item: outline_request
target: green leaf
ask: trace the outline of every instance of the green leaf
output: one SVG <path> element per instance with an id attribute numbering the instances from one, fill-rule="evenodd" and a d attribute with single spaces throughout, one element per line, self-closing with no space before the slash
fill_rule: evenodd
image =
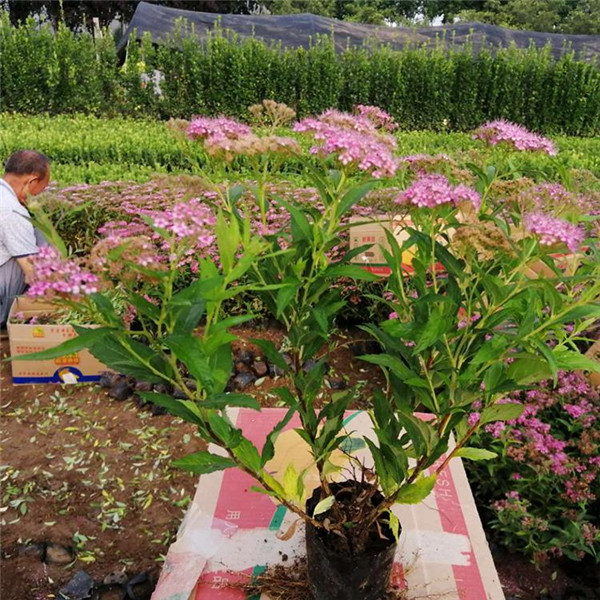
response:
<path id="1" fill-rule="evenodd" d="M 437 479 L 437 474 L 419 477 L 415 482 L 408 484 L 402 487 L 397 495 L 396 502 L 404 504 L 416 504 L 421 502 L 430 494 L 434 487 Z"/>
<path id="2" fill-rule="evenodd" d="M 335 265 L 328 267 L 323 276 L 334 278 L 341 277 L 349 277 L 356 280 L 369 281 L 379 281 L 382 277 L 371 272 L 358 265 L 346 264 L 339 265 Z"/>
<path id="3" fill-rule="evenodd" d="M 371 180 L 352 188 L 344 195 L 337 208 L 336 213 L 336 217 L 339 218 L 353 206 L 361 200 L 367 193 L 373 189 L 377 182 L 375 180 Z"/>
<path id="4" fill-rule="evenodd" d="M 332 495 L 327 497 L 319 502 L 316 506 L 313 512 L 313 517 L 326 512 L 331 508 L 336 498 Z"/>
<path id="5" fill-rule="evenodd" d="M 233 219 L 228 223 L 225 218 L 222 211 L 218 211 L 217 220 L 215 229 L 220 258 L 223 271 L 226 274 L 230 272 L 235 261 L 235 255 L 240 242 L 239 227 L 236 219 Z"/>
<path id="6" fill-rule="evenodd" d="M 261 467 L 265 465 L 268 461 L 272 459 L 274 455 L 274 444 L 281 430 L 286 426 L 296 413 L 296 407 L 292 406 L 281 421 L 275 426 L 267 436 L 262 452 L 261 459 Z"/>
<path id="7" fill-rule="evenodd" d="M 496 404 L 486 408 L 481 413 L 479 423 L 481 425 L 496 421 L 504 421 L 518 418 L 524 410 L 524 405 L 516 403 L 507 403 L 503 404 Z"/>
<path id="8" fill-rule="evenodd" d="M 239 407 L 250 408 L 254 410 L 260 411 L 260 404 L 257 399 L 248 395 L 235 393 L 218 393 L 213 395 L 198 404 L 203 408 L 210 409 L 217 409 L 222 410 L 228 407 Z"/>
<path id="9" fill-rule="evenodd" d="M 390 510 L 388 511 L 389 517 L 389 525 L 392 532 L 396 541 L 398 542 L 401 529 L 399 520 L 395 514 Z"/>
<path id="10" fill-rule="evenodd" d="M 111 300 L 107 297 L 99 293 L 90 294 L 90 297 L 103 318 L 113 326 L 122 326 L 122 320 L 117 314 Z"/>
<path id="11" fill-rule="evenodd" d="M 304 240 L 308 240 L 312 238 L 311 227 L 306 217 L 301 210 L 295 207 L 281 198 L 276 196 L 275 201 L 287 210 L 291 217 L 291 225 L 293 238 L 296 242 Z"/>
<path id="12" fill-rule="evenodd" d="M 547 361 L 534 354 L 520 353 L 513 355 L 515 358 L 508 368 L 507 373 L 508 378 L 513 380 L 519 384 L 528 384 L 547 379 L 551 376 L 551 371 Z"/>
<path id="13" fill-rule="evenodd" d="M 114 371 L 131 376 L 137 379 L 154 383 L 160 383 L 172 375 L 172 370 L 169 364 L 155 351 L 146 345 L 130 338 L 120 338 L 113 334 L 102 338 L 89 347 L 90 353 Z"/>
<path id="14" fill-rule="evenodd" d="M 600 362 L 597 361 L 577 352 L 570 351 L 563 347 L 558 347 L 554 349 L 554 355 L 556 359 L 558 368 L 566 370 L 583 370 L 593 372 L 600 372 Z"/>
<path id="15" fill-rule="evenodd" d="M 190 454 L 182 458 L 173 461 L 173 465 L 184 470 L 197 474 L 205 474 L 237 466 L 235 461 L 231 458 L 213 454 L 207 451 L 202 451 L 196 453 Z"/>
<path id="16" fill-rule="evenodd" d="M 254 338 L 249 341 L 259 347 L 270 361 L 285 372 L 289 372 L 290 368 L 285 360 L 274 344 L 274 343 L 268 340 L 258 339 Z"/>
<path id="17" fill-rule="evenodd" d="M 299 500 L 298 495 L 298 481 L 301 476 L 294 467 L 293 463 L 289 463 L 284 473 L 283 487 L 287 498 L 291 500 L 295 501 Z"/>
<path id="18" fill-rule="evenodd" d="M 444 334 L 449 332 L 453 327 L 453 321 L 441 307 L 436 307 L 431 312 L 425 324 L 417 334 L 418 341 L 414 351 L 421 352 L 425 349 L 435 344 L 441 339 Z"/>
<path id="19" fill-rule="evenodd" d="M 204 389 L 212 393 L 215 387 L 215 378 L 203 345 L 201 341 L 192 335 L 182 335 L 171 335 L 164 340 L 167 347 L 173 351 L 176 357 L 185 364 L 191 376 L 201 383 Z"/>
<path id="20" fill-rule="evenodd" d="M 454 456 L 476 461 L 481 460 L 489 460 L 493 458 L 497 457 L 497 453 L 483 449 L 477 448 L 464 448 L 464 447 L 455 452 Z"/>
<path id="21" fill-rule="evenodd" d="M 382 366 L 388 367 L 393 374 L 403 381 L 410 381 L 412 386 L 429 389 L 428 383 L 415 373 L 399 358 L 385 354 L 379 354 L 377 355 L 363 355 L 359 357 L 361 360 Z"/>
<path id="22" fill-rule="evenodd" d="M 276 299 L 276 318 L 279 318 L 295 296 L 301 284 L 295 279 L 288 278 L 284 281 L 282 286 L 278 291 Z"/>
<path id="23" fill-rule="evenodd" d="M 182 401 L 176 399 L 169 395 L 155 392 L 136 392 L 139 396 L 146 400 L 164 408 L 171 414 L 191 423 L 198 424 L 202 424 L 202 419 Z"/>
<path id="24" fill-rule="evenodd" d="M 200 279 L 173 296 L 167 308 L 167 312 L 174 320 L 173 333 L 180 334 L 191 334 L 199 322 L 205 311 L 206 304 L 202 294 L 203 283 Z"/>
<path id="25" fill-rule="evenodd" d="M 406 412 L 399 412 L 397 414 L 398 420 L 406 431 L 418 454 L 426 453 L 430 453 L 440 440 L 436 430 L 425 421 Z"/>
<path id="26" fill-rule="evenodd" d="M 247 468 L 256 473 L 261 470 L 261 460 L 260 455 L 256 447 L 247 439 L 242 437 L 235 446 L 232 451 L 236 458 Z"/>
<path id="27" fill-rule="evenodd" d="M 68 340 L 52 348 L 37 352 L 4 359 L 8 361 L 17 359 L 20 360 L 45 360 L 57 358 L 78 352 L 89 347 L 112 333 L 111 329 L 102 327 L 100 328 L 92 328 L 76 327 L 77 337 Z"/>
<path id="28" fill-rule="evenodd" d="M 546 361 L 554 382 L 554 385 L 556 385 L 558 373 L 558 365 L 552 350 L 543 342 L 537 340 L 533 340 L 532 343 L 536 347 L 546 360 Z"/>

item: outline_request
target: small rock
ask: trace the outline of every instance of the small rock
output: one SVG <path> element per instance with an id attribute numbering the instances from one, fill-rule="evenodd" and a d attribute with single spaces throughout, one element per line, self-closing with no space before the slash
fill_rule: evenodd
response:
<path id="1" fill-rule="evenodd" d="M 149 382 L 141 381 L 137 381 L 134 387 L 135 391 L 146 392 L 151 392 L 153 388 L 153 384 Z"/>
<path id="2" fill-rule="evenodd" d="M 232 381 L 233 389 L 240 391 L 244 389 L 253 383 L 256 379 L 255 375 L 249 372 L 245 373 L 240 373 L 234 377 Z"/>
<path id="3" fill-rule="evenodd" d="M 147 572 L 143 572 L 131 578 L 126 585 L 127 598 L 130 598 L 134 600 L 140 598 L 149 598 L 155 587 L 156 582 L 152 581 Z"/>
<path id="4" fill-rule="evenodd" d="M 246 364 L 251 365 L 254 360 L 254 354 L 250 351 L 244 349 L 240 349 L 235 355 L 236 362 L 241 362 Z"/>
<path id="5" fill-rule="evenodd" d="M 146 406 L 149 402 L 137 394 L 134 394 L 133 397 L 134 402 L 136 403 L 138 407 L 142 408 Z"/>
<path id="6" fill-rule="evenodd" d="M 44 558 L 44 562 L 48 564 L 68 564 L 74 560 L 74 556 L 71 548 L 57 543 L 50 542 L 46 544 L 46 550 Z"/>
<path id="7" fill-rule="evenodd" d="M 120 379 L 120 375 L 110 371 L 105 371 L 100 374 L 99 385 L 104 388 L 110 388 Z"/>
<path id="8" fill-rule="evenodd" d="M 173 389 L 169 386 L 161 383 L 154 386 L 154 390 L 158 393 L 169 395 L 171 395 Z"/>
<path id="9" fill-rule="evenodd" d="M 58 596 L 59 600 L 84 600 L 91 597 L 92 590 L 94 586 L 94 580 L 84 571 L 80 569 L 74 576 L 64 587 L 60 589 Z"/>
<path id="10" fill-rule="evenodd" d="M 103 580 L 103 585 L 126 585 L 128 581 L 128 577 L 126 573 L 122 571 L 116 571 L 108 574 Z"/>
<path id="11" fill-rule="evenodd" d="M 197 386 L 196 381 L 195 381 L 192 379 L 186 379 L 184 382 L 187 388 L 192 391 L 196 391 L 197 390 Z"/>
<path id="12" fill-rule="evenodd" d="M 247 363 L 240 361 L 238 361 L 234 363 L 234 371 L 236 374 L 241 373 L 246 373 L 250 371 L 250 368 Z"/>
<path id="13" fill-rule="evenodd" d="M 183 400 L 188 398 L 185 392 L 179 388 L 175 388 L 172 394 L 173 398 Z"/>
<path id="14" fill-rule="evenodd" d="M 167 409 L 161 406 L 155 405 L 157 404 L 152 404 L 151 412 L 152 416 L 159 416 L 167 414 Z"/>
<path id="15" fill-rule="evenodd" d="M 42 561 L 44 556 L 45 544 L 41 543 L 32 543 L 20 546 L 19 545 L 18 551 L 19 555 L 26 556 L 32 556 Z"/>
<path id="16" fill-rule="evenodd" d="M 305 373 L 309 373 L 312 369 L 314 369 L 318 362 L 312 359 L 308 359 L 303 365 L 303 369 Z M 324 371 L 325 373 L 329 371 L 329 367 L 328 363 L 324 363 Z"/>
<path id="17" fill-rule="evenodd" d="M 289 558 L 287 554 L 283 553 L 281 557 L 282 561 L 282 562 L 286 562 L 288 559 Z"/>
<path id="18" fill-rule="evenodd" d="M 331 389 L 336 390 L 343 390 L 347 388 L 348 387 L 346 381 L 342 379 L 329 379 L 328 382 Z"/>
<path id="19" fill-rule="evenodd" d="M 281 368 L 274 364 L 270 363 L 269 366 L 269 375 L 272 377 L 276 377 L 283 376 L 286 374 L 285 373 Z"/>
<path id="20" fill-rule="evenodd" d="M 129 398 L 132 394 L 133 390 L 130 384 L 125 378 L 121 380 L 116 382 L 111 388 L 109 392 L 109 396 L 119 401 L 123 401 Z"/>
<path id="21" fill-rule="evenodd" d="M 255 374 L 259 377 L 263 377 L 266 376 L 269 371 L 269 368 L 266 362 L 262 361 L 257 361 L 253 363 L 253 370 Z"/>

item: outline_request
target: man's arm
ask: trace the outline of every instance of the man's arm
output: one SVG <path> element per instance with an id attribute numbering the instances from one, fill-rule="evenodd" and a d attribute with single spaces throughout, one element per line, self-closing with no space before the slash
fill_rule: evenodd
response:
<path id="1" fill-rule="evenodd" d="M 24 256 L 16 258 L 16 260 L 20 267 L 23 271 L 25 277 L 25 281 L 27 284 L 31 284 L 33 280 L 34 272 L 34 268 L 32 263 L 28 256 Z"/>

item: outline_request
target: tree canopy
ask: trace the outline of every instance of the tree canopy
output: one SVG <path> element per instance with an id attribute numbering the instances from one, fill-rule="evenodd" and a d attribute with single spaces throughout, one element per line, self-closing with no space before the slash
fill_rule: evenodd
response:
<path id="1" fill-rule="evenodd" d="M 383 24 L 387 22 L 408 23 L 428 23 L 435 19 L 440 19 L 445 23 L 451 23 L 457 18 L 463 21 L 474 21 L 518 29 L 569 34 L 600 34 L 600 0 L 149 0 L 161 5 L 186 10 L 219 13 L 254 14 L 258 13 L 275 14 L 309 13 L 346 20 L 371 24 Z M 44 14 L 53 22 L 63 19 L 69 27 L 90 26 L 92 18 L 97 17 L 103 27 L 116 18 L 127 21 L 131 18 L 139 0 L 62 0 L 0 0 L 0 5 L 9 9 L 12 22 L 16 23 L 31 14 Z"/>

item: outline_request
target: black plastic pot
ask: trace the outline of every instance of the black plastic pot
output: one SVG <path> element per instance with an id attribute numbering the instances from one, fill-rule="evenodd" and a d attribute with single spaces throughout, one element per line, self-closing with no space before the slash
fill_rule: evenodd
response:
<path id="1" fill-rule="evenodd" d="M 339 536 L 328 533 L 325 529 L 306 524 L 307 563 L 309 584 L 315 600 L 381 600 L 385 593 L 390 576 L 397 544 L 390 529 L 384 524 L 379 525 L 389 541 L 382 540 L 375 529 L 373 538 L 376 543 L 368 544 L 364 551 L 358 554 L 350 552 L 348 548 L 339 543 Z M 320 489 L 317 489 L 307 503 L 307 510 L 311 515 L 319 499 Z M 341 484 L 331 484 L 332 492 L 336 494 L 341 486 L 354 485 L 364 485 L 357 482 L 345 482 Z M 377 492 L 373 499 L 373 505 L 379 504 L 384 498 Z"/>

